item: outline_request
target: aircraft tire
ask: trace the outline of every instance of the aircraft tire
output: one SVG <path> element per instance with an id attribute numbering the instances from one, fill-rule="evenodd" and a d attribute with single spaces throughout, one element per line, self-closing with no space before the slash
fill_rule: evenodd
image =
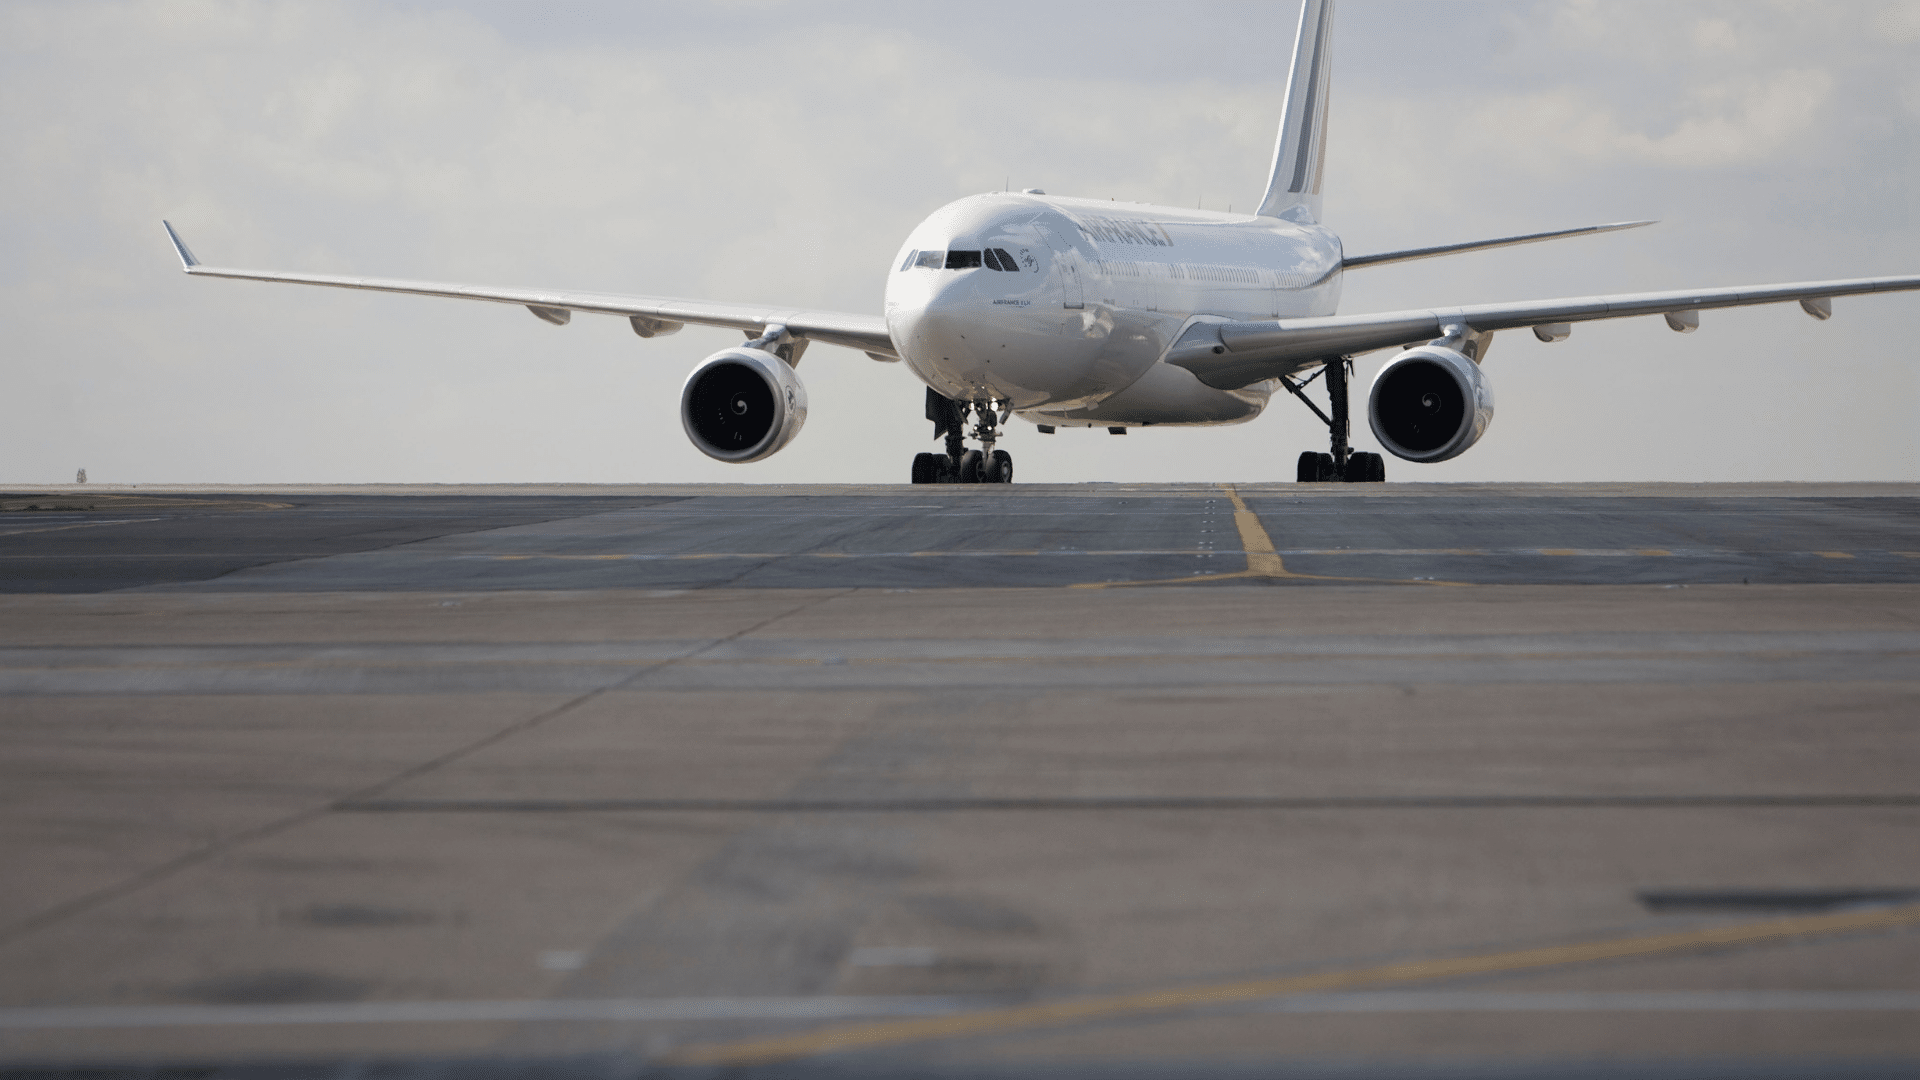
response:
<path id="1" fill-rule="evenodd" d="M 1315 455 L 1316 461 L 1316 480 L 1320 482 L 1331 482 L 1338 479 L 1335 462 L 1331 453 L 1319 453 Z"/>
<path id="2" fill-rule="evenodd" d="M 958 475 L 955 482 L 966 484 L 976 484 L 982 482 L 983 469 L 981 452 L 976 450 L 968 450 L 963 453 L 958 466 Z"/>
<path id="3" fill-rule="evenodd" d="M 995 450 L 985 464 L 984 481 L 988 483 L 1011 484 L 1013 477 L 1013 462 L 1010 454 L 1003 450 Z"/>
<path id="4" fill-rule="evenodd" d="M 1311 451 L 1300 453 L 1297 463 L 1296 481 L 1302 483 L 1316 482 L 1320 479 L 1319 472 L 1318 455 Z"/>
<path id="5" fill-rule="evenodd" d="M 911 474 L 911 484 L 928 484 L 937 483 L 939 478 L 939 462 L 935 454 L 929 453 L 921 453 L 914 456 Z"/>

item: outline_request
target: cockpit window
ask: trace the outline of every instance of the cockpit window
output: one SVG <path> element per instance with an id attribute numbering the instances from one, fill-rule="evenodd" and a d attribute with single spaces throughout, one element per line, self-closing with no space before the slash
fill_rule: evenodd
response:
<path id="1" fill-rule="evenodd" d="M 960 270 L 985 266 L 998 271 L 1016 272 L 1020 269 L 1019 264 L 1006 250 L 996 248 L 983 251 L 971 250 L 956 250 L 948 251 L 934 250 L 910 251 L 899 270 L 915 268 Z"/>
<path id="2" fill-rule="evenodd" d="M 1010 272 L 1016 272 L 1020 269 L 1013 257 L 1003 249 L 987 249 L 984 253 L 984 259 L 987 266 L 995 270 Z"/>

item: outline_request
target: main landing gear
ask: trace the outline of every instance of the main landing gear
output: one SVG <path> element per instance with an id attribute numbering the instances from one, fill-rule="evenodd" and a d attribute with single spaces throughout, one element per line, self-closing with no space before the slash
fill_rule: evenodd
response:
<path id="1" fill-rule="evenodd" d="M 934 437 L 945 436 L 945 453 L 919 453 L 913 460 L 911 479 L 913 484 L 959 483 L 1012 483 L 1013 463 L 1010 453 L 995 448 L 999 427 L 1011 414 L 1010 403 L 987 399 L 965 402 L 948 399 L 928 387 L 926 401 L 926 417 L 935 423 Z M 964 441 L 969 435 L 981 443 L 982 450 L 965 449 Z M 972 433 L 965 431 L 969 412 L 976 417 Z"/>
<path id="2" fill-rule="evenodd" d="M 1296 478 L 1298 482 L 1385 482 L 1384 457 L 1379 454 L 1352 450 L 1348 442 L 1349 431 L 1348 382 L 1352 372 L 1351 358 L 1340 357 L 1326 363 L 1320 372 L 1298 383 L 1283 375 L 1280 381 L 1328 426 L 1330 437 L 1330 453 L 1304 452 L 1298 457 Z M 1324 412 L 1305 395 L 1305 387 L 1322 374 L 1326 375 L 1332 416 Z"/>

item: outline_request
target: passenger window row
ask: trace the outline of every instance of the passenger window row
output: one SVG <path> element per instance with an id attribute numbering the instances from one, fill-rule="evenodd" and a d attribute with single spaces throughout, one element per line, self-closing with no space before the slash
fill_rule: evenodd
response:
<path id="1" fill-rule="evenodd" d="M 1020 268 L 1013 256 L 1003 249 L 994 248 L 983 251 L 956 250 L 940 251 L 911 251 L 899 269 L 903 271 L 914 268 L 959 270 L 984 266 L 997 271 L 1017 272 Z"/>

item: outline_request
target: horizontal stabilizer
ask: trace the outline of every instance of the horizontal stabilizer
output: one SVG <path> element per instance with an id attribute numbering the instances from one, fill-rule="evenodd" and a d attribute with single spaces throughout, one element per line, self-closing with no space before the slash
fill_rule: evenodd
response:
<path id="1" fill-rule="evenodd" d="M 1528 244 L 1558 238 L 1595 234 L 1642 227 L 1656 223 L 1652 219 L 1598 225 L 1447 245 L 1373 254 L 1342 259 L 1344 269 L 1415 260 L 1487 249 Z"/>

